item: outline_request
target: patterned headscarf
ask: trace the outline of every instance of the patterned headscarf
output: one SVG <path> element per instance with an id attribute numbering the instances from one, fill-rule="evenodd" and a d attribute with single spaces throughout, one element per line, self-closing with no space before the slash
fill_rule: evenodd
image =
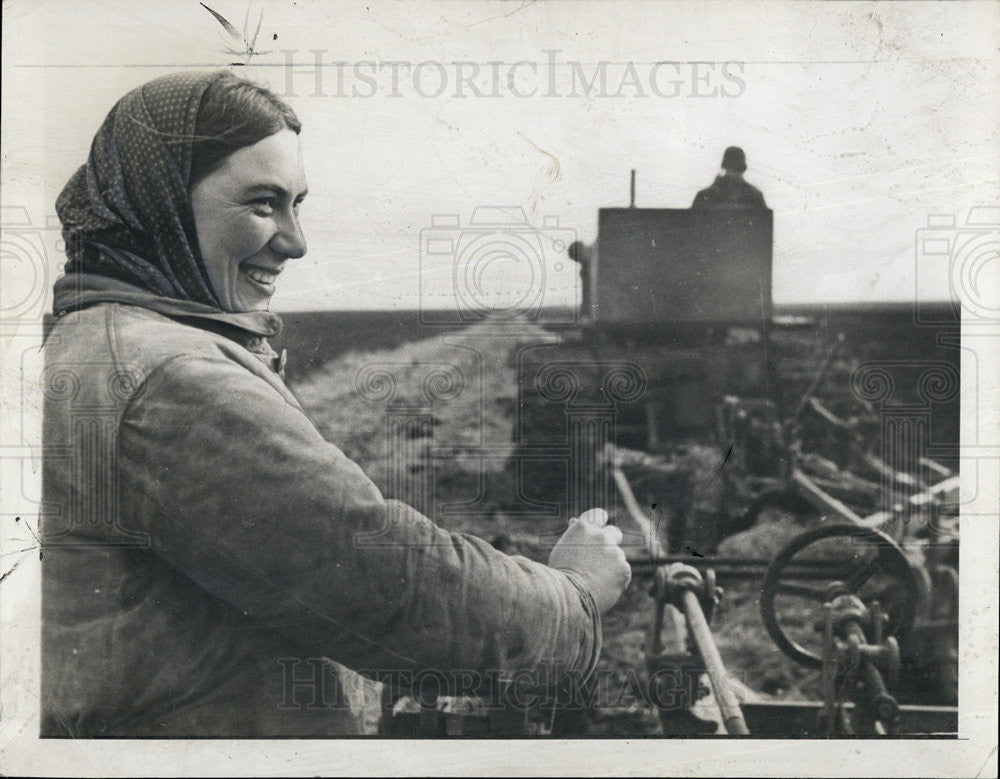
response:
<path id="1" fill-rule="evenodd" d="M 172 315 L 210 316 L 262 335 L 274 335 L 280 328 L 280 319 L 271 312 L 224 313 L 209 280 L 198 244 L 188 190 L 197 115 L 206 88 L 228 71 L 175 73 L 155 79 L 123 96 L 113 107 L 94 138 L 88 161 L 72 176 L 57 199 L 56 209 L 62 223 L 67 255 L 66 275 L 55 284 L 55 314 L 80 306 L 82 297 L 73 290 L 86 290 L 84 303 L 94 302 L 97 288 L 110 300 L 109 289 L 125 289 L 134 297 L 146 292 L 152 307 Z"/>

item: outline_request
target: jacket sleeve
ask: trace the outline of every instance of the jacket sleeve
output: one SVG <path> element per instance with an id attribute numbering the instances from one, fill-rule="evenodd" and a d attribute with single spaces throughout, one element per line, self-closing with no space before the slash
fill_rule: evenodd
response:
<path id="1" fill-rule="evenodd" d="M 282 634 L 310 654 L 329 657 L 371 676 L 425 670 L 480 674 L 540 671 L 588 675 L 596 664 L 601 638 L 600 618 L 591 596 L 575 577 L 523 558 L 504 555 L 476 537 L 446 532 L 407 505 L 384 498 L 368 477 L 334 445 L 324 440 L 312 422 L 265 381 L 235 363 L 186 355 L 158 368 L 126 410 L 119 429 L 119 462 L 123 511 L 148 536 L 152 550 L 208 592 Z"/>

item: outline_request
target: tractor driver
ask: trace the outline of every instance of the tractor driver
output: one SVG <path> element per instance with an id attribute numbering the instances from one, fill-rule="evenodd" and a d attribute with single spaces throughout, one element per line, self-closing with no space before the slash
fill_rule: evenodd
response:
<path id="1" fill-rule="evenodd" d="M 731 208 L 766 209 L 767 205 L 760 190 L 744 180 L 743 175 L 747 168 L 745 153 L 741 147 L 728 147 L 724 153 L 720 172 L 711 186 L 698 192 L 691 208 Z"/>

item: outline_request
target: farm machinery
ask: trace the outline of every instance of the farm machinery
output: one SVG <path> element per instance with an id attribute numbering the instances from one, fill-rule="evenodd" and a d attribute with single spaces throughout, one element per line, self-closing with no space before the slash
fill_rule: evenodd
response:
<path id="1" fill-rule="evenodd" d="M 773 493 L 782 499 L 771 503 L 801 510 L 809 507 L 811 513 L 792 515 L 801 526 L 770 560 L 716 554 L 700 558 L 665 554 L 633 563 L 634 569 L 652 572 L 653 617 L 645 654 L 649 674 L 670 668 L 674 678 L 707 674 L 719 713 L 706 725 L 678 708 L 660 709 L 664 732 L 834 736 L 953 733 L 957 730 L 958 586 L 957 479 L 951 475 L 910 494 L 907 500 L 860 518 L 802 474 L 788 484 L 799 491 Z M 742 708 L 738 703 L 740 686 L 724 671 L 706 621 L 723 595 L 716 581 L 747 582 L 757 595 L 762 623 L 778 648 L 793 662 L 820 673 L 821 700 L 809 702 L 786 702 L 745 696 Z M 707 690 L 690 684 L 683 694 L 691 704 Z M 637 513 L 634 519 L 640 527 L 650 528 L 649 520 Z M 629 511 L 638 511 L 629 499 Z"/>
<path id="2" fill-rule="evenodd" d="M 486 694 L 455 696 L 436 681 L 429 696 L 411 690 L 406 696 L 388 686 L 382 726 L 385 735 L 416 737 L 580 736 L 592 732 L 592 722 L 620 721 L 613 732 L 632 736 L 889 737 L 957 734 L 958 558 L 957 478 L 944 472 L 931 485 L 883 463 L 883 471 L 910 488 L 904 498 L 861 517 L 858 512 L 868 493 L 860 492 L 853 503 L 830 496 L 833 480 L 827 464 L 820 487 L 811 475 L 817 470 L 798 451 L 797 438 L 778 462 L 791 462 L 787 476 L 759 477 L 765 486 L 748 512 L 759 530 L 769 529 L 767 513 L 782 512 L 793 529 L 790 538 L 776 537 L 770 557 L 727 552 L 724 541 L 713 554 L 670 551 L 667 540 L 673 535 L 663 512 L 644 512 L 624 472 L 642 469 L 672 477 L 676 464 L 648 454 L 608 445 L 602 454 L 625 511 L 618 521 L 626 532 L 635 587 L 649 592 L 647 631 L 640 649 L 642 659 L 628 678 L 635 699 L 647 711 L 656 711 L 659 728 L 635 730 L 634 707 L 602 706 L 596 682 L 567 680 L 557 689 L 509 689 L 499 682 Z M 746 669 L 724 657 L 712 628 L 730 595 L 741 588 L 752 593 L 768 636 L 790 662 L 818 677 L 819 694 L 810 700 L 787 700 L 757 693 L 742 682 Z M 787 424 L 773 431 L 787 442 Z M 743 451 L 728 457 L 735 464 L 747 457 Z M 720 412 L 732 412 L 734 404 L 726 402 Z M 856 477 L 843 471 L 848 486 Z M 895 490 L 881 497 L 899 498 Z"/>
<path id="3" fill-rule="evenodd" d="M 639 706 L 657 713 L 658 729 L 640 734 L 672 736 L 895 736 L 957 733 L 958 563 L 958 474 L 948 463 L 956 448 L 933 440 L 930 417 L 957 406 L 957 360 L 952 353 L 889 358 L 823 324 L 821 314 L 776 314 L 770 297 L 774 215 L 767 209 L 636 209 L 633 205 L 599 210 L 597 243 L 568 247 L 584 281 L 580 318 L 547 343 L 517 351 L 518 411 L 511 471 L 517 498 L 530 512 L 576 516 L 592 506 L 606 506 L 625 533 L 635 584 L 649 590 L 647 631 L 628 685 Z M 602 709 L 593 681 L 569 682 L 556 689 L 521 691 L 499 684 L 487 695 L 451 695 L 438 685 L 432 695 L 387 685 L 381 732 L 398 736 L 581 735 L 597 720 L 632 714 Z M 711 626 L 735 591 L 755 602 L 766 633 L 789 662 L 816 676 L 810 700 L 786 700 L 750 689 L 740 681 L 744 670 L 726 660 Z M 727 541 L 754 530 L 766 539 L 763 554 L 728 550 Z"/>
<path id="4" fill-rule="evenodd" d="M 943 563 L 917 565 L 911 552 L 882 530 L 831 521 L 804 530 L 779 550 L 766 566 L 755 560 L 661 558 L 634 562 L 637 582 L 648 578 L 653 613 L 643 653 L 644 667 L 635 674 L 640 701 L 658 713 L 662 736 L 856 737 L 958 734 L 956 675 L 957 622 L 954 611 L 957 589 L 946 590 L 933 578 L 948 570 L 945 587 L 953 586 L 956 570 Z M 629 717 L 626 711 L 596 707 L 593 688 L 567 680 L 558 689 L 514 690 L 498 682 L 489 695 L 456 696 L 436 684 L 433 694 L 387 686 L 381 733 L 396 737 L 586 736 L 590 718 Z M 758 582 L 761 617 L 774 642 L 790 660 L 819 674 L 821 695 L 817 700 L 782 701 L 756 694 L 741 683 L 740 668 L 726 665 L 709 623 L 724 594 L 719 582 L 735 579 Z M 929 678 L 924 664 L 929 655 L 936 664 L 934 703 L 906 702 L 907 684 Z M 810 610 L 788 605 L 796 599 L 808 603 Z"/>

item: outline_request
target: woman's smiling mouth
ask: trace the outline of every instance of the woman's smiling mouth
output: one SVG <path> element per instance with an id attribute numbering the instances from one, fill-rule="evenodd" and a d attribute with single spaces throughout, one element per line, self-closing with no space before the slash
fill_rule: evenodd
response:
<path id="1" fill-rule="evenodd" d="M 274 270 L 268 269 L 253 265 L 241 265 L 240 271 L 256 283 L 264 287 L 273 289 L 273 285 L 282 270 L 281 268 Z"/>

